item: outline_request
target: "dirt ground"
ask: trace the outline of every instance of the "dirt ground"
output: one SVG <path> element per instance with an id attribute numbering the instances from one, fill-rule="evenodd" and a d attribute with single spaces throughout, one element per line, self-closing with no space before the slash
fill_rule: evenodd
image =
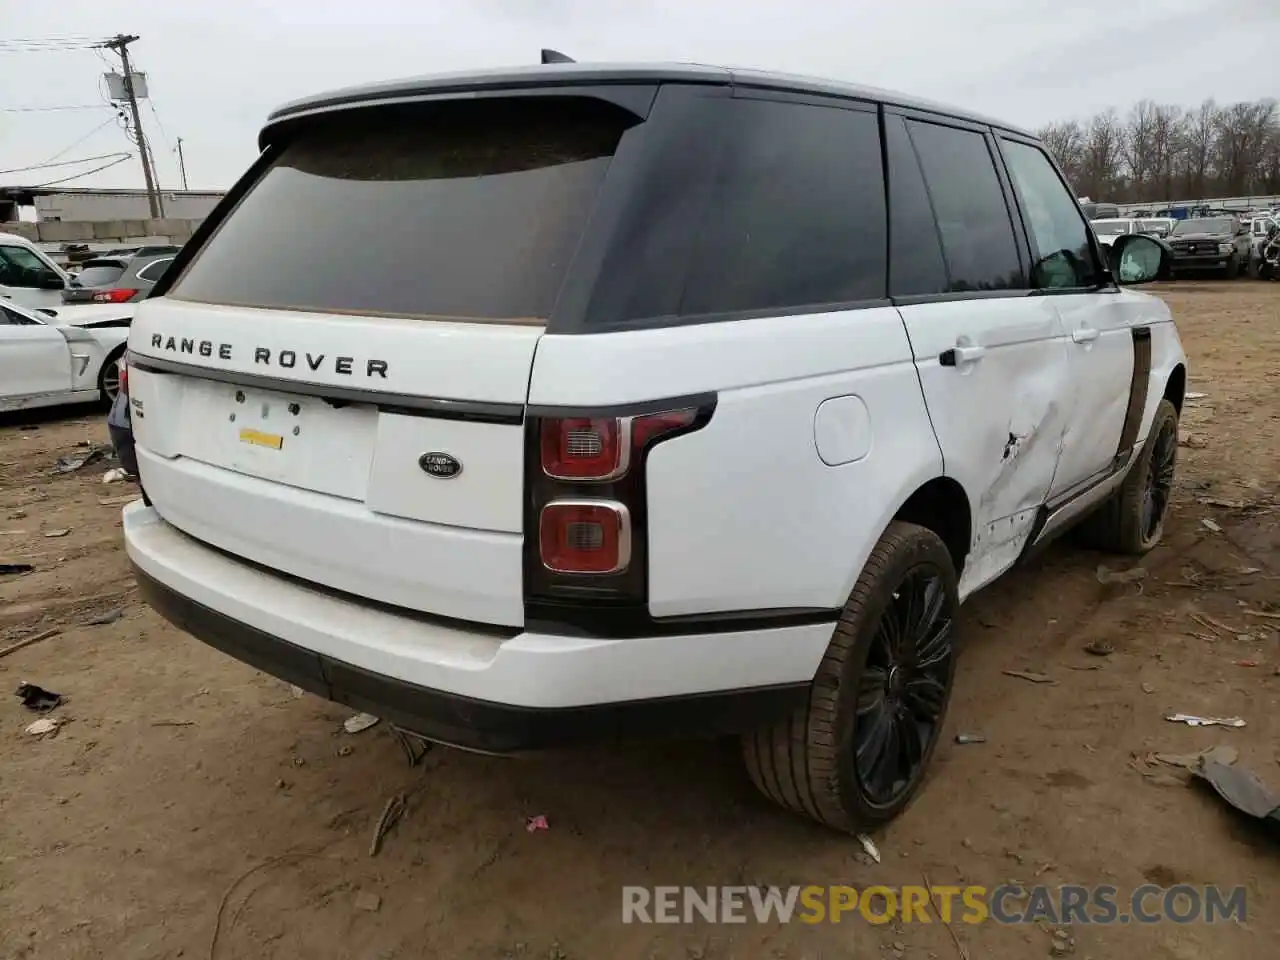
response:
<path id="1" fill-rule="evenodd" d="M 961 957 L 1018 960 L 1051 954 L 1052 929 L 954 924 L 955 939 L 940 923 L 874 926 L 855 918 L 836 925 L 622 925 L 622 885 L 849 884 L 984 883 L 1245 885 L 1248 922 L 1073 927 L 1074 956 L 1186 960 L 1274 955 L 1280 936 L 1280 850 L 1210 793 L 1142 760 L 1152 751 L 1190 752 L 1227 742 L 1272 789 L 1280 789 L 1280 620 L 1246 614 L 1280 607 L 1280 285 L 1240 281 L 1163 286 L 1190 355 L 1192 399 L 1185 409 L 1175 508 L 1163 544 L 1145 559 L 1145 582 L 1102 585 L 1097 564 L 1125 565 L 1062 543 L 974 598 L 962 612 L 963 655 L 945 737 L 925 791 L 903 817 L 875 837 L 884 860 L 874 865 L 853 841 L 776 810 L 755 794 L 729 745 L 710 743 L 601 748 L 510 761 L 437 748 L 413 769 L 385 724 L 354 736 L 341 731 L 348 710 L 293 691 L 175 631 L 138 600 L 119 540 L 119 501 L 131 488 L 100 482 L 107 463 L 53 476 L 55 457 L 107 439 L 103 411 L 89 409 L 0 422 L 0 561 L 33 563 L 34 573 L 0 578 L 0 647 L 56 626 L 59 634 L 0 658 L 0 958 L 502 958 Z M 26 735 L 33 717 L 10 693 L 25 679 L 66 695 L 56 737 Z M 405 792 L 408 810 L 372 858 L 369 837 L 390 796 Z M 1245 729 L 1193 728 L 1163 720 L 1168 711 L 1247 718 Z M 1004 674 L 1011 669 L 1045 672 L 1055 682 L 1042 685 Z M 985 744 L 955 745 L 959 731 L 985 734 Z M 544 814 L 550 830 L 528 832 L 525 818 Z M 1089 656 L 1084 645 L 1107 640 L 1111 656 Z M 108 625 L 86 622 L 120 608 L 124 616 Z"/>

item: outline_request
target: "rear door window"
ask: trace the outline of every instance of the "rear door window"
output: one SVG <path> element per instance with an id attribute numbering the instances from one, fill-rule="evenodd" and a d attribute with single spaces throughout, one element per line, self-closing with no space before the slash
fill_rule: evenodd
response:
<path id="1" fill-rule="evenodd" d="M 825 307 L 885 297 L 887 234 L 882 160 L 878 120 L 873 111 L 768 100 L 736 99 L 726 103 L 721 158 L 685 283 L 679 313 L 685 316 Z"/>
<path id="2" fill-rule="evenodd" d="M 169 296 L 202 302 L 324 312 L 464 320 L 543 323 L 549 315 L 619 139 L 635 118 L 605 103 L 570 97 L 452 102 L 413 109 L 369 110 L 366 115 L 304 129 L 285 147 L 182 274 Z"/>
<path id="3" fill-rule="evenodd" d="M 888 163 L 891 228 L 890 295 L 897 297 L 939 294 L 947 292 L 949 285 L 939 234 L 918 159 L 901 117 L 889 115 L 885 118 L 886 155 Z"/>
<path id="4" fill-rule="evenodd" d="M 948 275 L 948 292 L 997 291 L 1026 288 L 1010 214 L 986 138 L 980 132 L 921 121 L 908 121 L 908 128 L 924 174 L 941 239 Z"/>

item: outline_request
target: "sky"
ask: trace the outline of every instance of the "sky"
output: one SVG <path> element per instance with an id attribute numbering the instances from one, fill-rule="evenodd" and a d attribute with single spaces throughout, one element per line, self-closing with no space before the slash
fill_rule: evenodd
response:
<path id="1" fill-rule="evenodd" d="M 151 96 L 141 110 L 163 188 L 180 187 L 175 141 L 180 136 L 191 189 L 226 189 L 255 157 L 257 132 L 269 111 L 287 100 L 353 84 L 438 72 L 537 63 L 541 47 L 553 47 L 581 61 L 679 61 L 782 70 L 894 89 L 955 105 L 1029 128 L 1114 107 L 1122 112 L 1143 98 L 1190 106 L 1210 97 L 1224 103 L 1280 94 L 1280 1 L 1205 4 L 1204 0 L 688 0 L 189 0 L 183 2 L 70 0 L 47 3 L 0 0 L 0 185 L 31 185 L 80 173 L 106 161 L 8 173 L 51 158 L 76 160 L 133 149 L 100 93 L 105 62 L 95 50 L 18 51 L 5 40 L 138 34 L 130 54 L 148 79 Z M 69 186 L 142 187 L 142 168 L 136 159 L 69 182 Z"/>

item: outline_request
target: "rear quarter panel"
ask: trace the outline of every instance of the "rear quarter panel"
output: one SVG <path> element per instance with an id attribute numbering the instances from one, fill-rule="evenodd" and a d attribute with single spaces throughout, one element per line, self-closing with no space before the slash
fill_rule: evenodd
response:
<path id="1" fill-rule="evenodd" d="M 844 603 L 871 550 L 898 508 L 917 487 L 941 472 L 941 457 L 923 401 L 909 343 L 896 309 L 887 307 L 809 315 L 755 319 L 595 335 L 545 336 L 538 347 L 529 397 L 531 405 L 605 406 L 715 391 L 718 405 L 704 428 L 661 444 L 650 453 L 647 466 L 650 612 L 655 616 L 788 608 L 838 608 Z M 841 415 L 814 423 L 823 401 L 845 397 Z M 819 435 L 829 461 L 819 455 Z"/>

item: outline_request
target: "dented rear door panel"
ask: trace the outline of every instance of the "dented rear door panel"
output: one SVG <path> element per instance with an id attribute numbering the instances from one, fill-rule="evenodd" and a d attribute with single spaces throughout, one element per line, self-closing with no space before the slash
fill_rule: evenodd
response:
<path id="1" fill-rule="evenodd" d="M 1016 296 L 911 305 L 898 307 L 908 332 L 930 417 L 942 452 L 945 472 L 963 485 L 971 501 L 973 540 L 961 581 L 962 595 L 973 591 L 1005 570 L 1015 561 L 1048 494 L 1071 413 L 1069 341 L 1050 297 Z"/>

